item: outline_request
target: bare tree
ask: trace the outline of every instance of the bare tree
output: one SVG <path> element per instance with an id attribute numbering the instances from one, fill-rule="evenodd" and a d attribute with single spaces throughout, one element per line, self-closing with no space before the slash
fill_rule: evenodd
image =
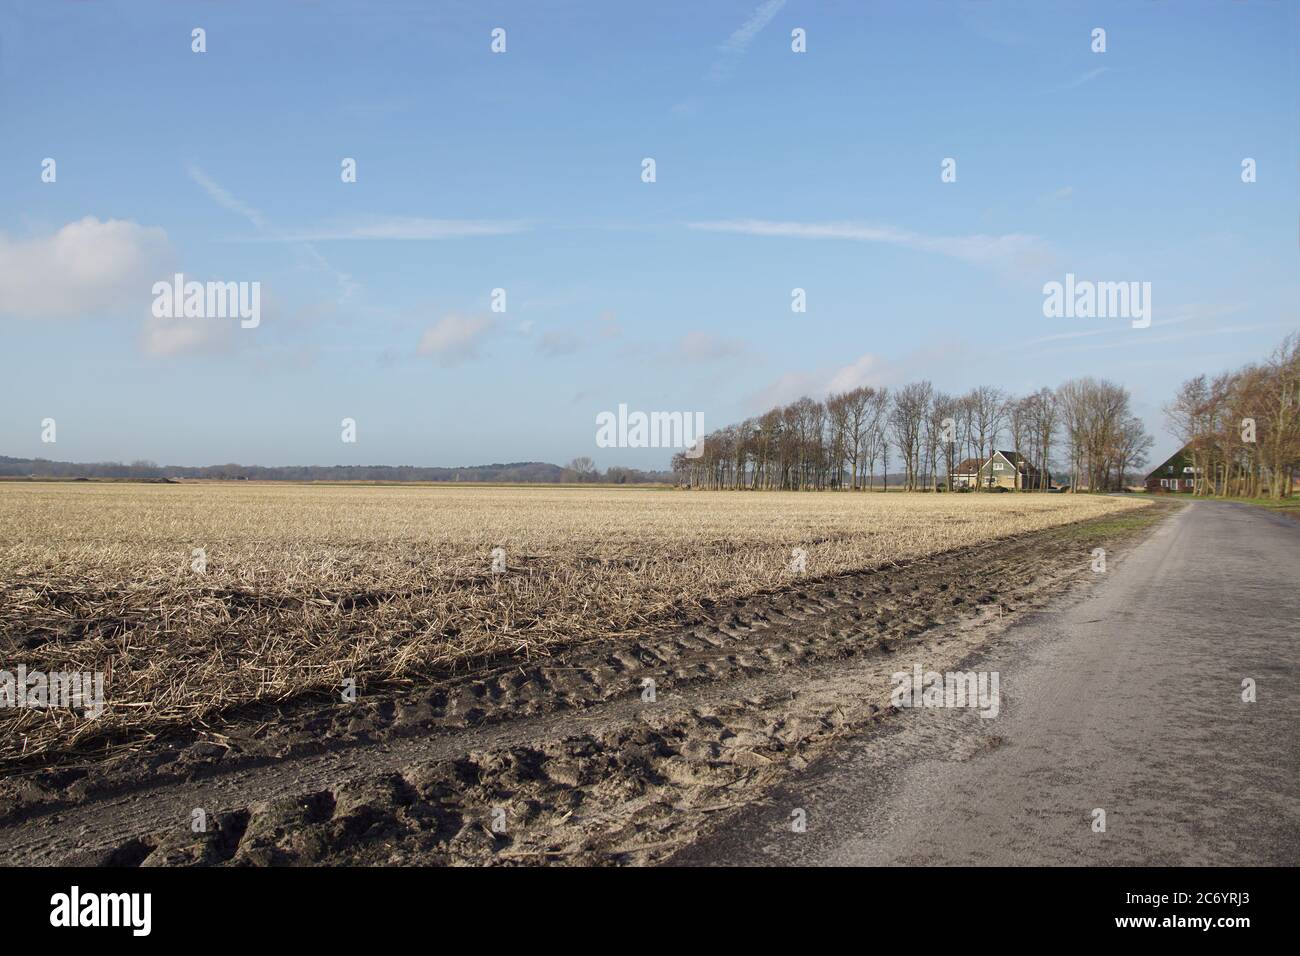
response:
<path id="1" fill-rule="evenodd" d="M 850 457 L 849 446 L 849 426 L 851 411 L 851 399 L 847 393 L 833 393 L 827 396 L 825 405 L 830 432 L 828 443 L 830 473 L 829 480 L 832 487 L 843 488 L 845 467 Z"/>
<path id="2" fill-rule="evenodd" d="M 916 490 L 919 468 L 922 451 L 923 427 L 928 415 L 933 391 L 930 382 L 910 383 L 896 392 L 889 422 L 891 433 L 904 461 L 905 490 Z"/>
<path id="3" fill-rule="evenodd" d="M 845 394 L 844 399 L 847 407 L 846 440 L 851 468 L 851 487 L 856 491 L 859 486 L 860 471 L 865 450 L 866 433 L 869 423 L 869 409 L 874 390 L 868 387 L 858 387 Z"/>
<path id="4" fill-rule="evenodd" d="M 1005 392 L 998 388 L 990 386 L 979 386 L 971 392 L 968 398 L 971 408 L 971 420 L 978 457 L 985 463 L 992 458 L 996 443 L 1003 430 L 1008 398 Z"/>
<path id="5" fill-rule="evenodd" d="M 948 490 L 952 490 L 951 481 L 956 445 L 957 420 L 959 413 L 959 399 L 943 392 L 936 392 L 932 399 L 926 433 L 926 445 L 930 488 L 938 489 L 939 464 L 943 464 L 943 473 Z"/>
<path id="6" fill-rule="evenodd" d="M 1031 455 L 1038 470 L 1038 490 L 1044 490 L 1049 480 L 1051 457 L 1051 451 L 1055 444 L 1059 413 L 1056 393 L 1045 387 L 1027 399 L 1029 426 L 1033 441 Z"/>
<path id="7" fill-rule="evenodd" d="M 874 489 L 875 466 L 877 461 L 883 459 L 887 485 L 888 459 L 888 441 L 886 435 L 886 426 L 890 405 L 890 394 L 887 388 L 881 388 L 874 391 L 868 398 L 867 403 L 866 420 L 864 426 L 864 459 L 868 462 L 869 470 L 868 490 Z"/>
<path id="8" fill-rule="evenodd" d="M 566 480 L 578 482 L 589 482 L 597 480 L 599 475 L 595 462 L 590 457 L 582 456 L 571 460 L 564 468 L 572 476 L 566 475 Z"/>
<path id="9" fill-rule="evenodd" d="M 1131 417 L 1129 392 L 1122 387 L 1108 381 L 1085 378 L 1067 382 L 1057 389 L 1057 401 L 1065 431 L 1072 473 L 1071 492 L 1077 492 L 1084 478 L 1090 491 L 1108 490 L 1114 485 L 1117 454 L 1121 447 L 1120 431 Z"/>
<path id="10" fill-rule="evenodd" d="M 1154 443 L 1154 439 L 1146 430 L 1141 420 L 1135 416 L 1130 415 L 1125 418 L 1118 428 L 1115 439 L 1113 456 L 1115 472 L 1114 488 L 1121 491 L 1127 486 L 1130 469 L 1138 469 L 1145 465 L 1150 451 Z"/>
<path id="11" fill-rule="evenodd" d="M 1170 427 L 1183 441 L 1191 457 L 1194 475 L 1193 492 L 1198 495 L 1256 496 L 1266 491 L 1273 499 L 1291 496 L 1300 462 L 1300 332 L 1288 335 L 1263 364 L 1252 365 L 1209 379 L 1203 375 L 1185 381 L 1165 411 Z"/>

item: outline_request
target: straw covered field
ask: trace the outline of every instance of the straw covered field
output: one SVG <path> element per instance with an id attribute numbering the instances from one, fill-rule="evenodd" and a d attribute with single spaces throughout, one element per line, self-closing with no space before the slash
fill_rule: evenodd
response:
<path id="1" fill-rule="evenodd" d="M 349 679 L 361 690 L 410 687 L 425 679 L 508 657 L 537 658 L 573 642 L 626 634 L 630 639 L 678 621 L 720 599 L 788 587 L 796 577 L 815 578 L 902 561 L 1144 506 L 1118 498 L 1003 494 L 698 493 L 634 488 L 406 486 L 262 484 L 1 483 L 0 488 L 0 668 L 105 673 L 104 711 L 94 720 L 69 708 L 0 708 L 0 764 L 203 723 L 237 706 L 315 694 L 335 696 Z"/>

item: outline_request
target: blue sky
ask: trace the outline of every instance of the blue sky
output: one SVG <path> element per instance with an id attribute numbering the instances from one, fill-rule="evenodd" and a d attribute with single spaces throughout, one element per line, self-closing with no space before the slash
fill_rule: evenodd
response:
<path id="1" fill-rule="evenodd" d="M 1296 2 L 1017 3 L 993 1 L 529 3 L 224 3 L 2 2 L 0 10 L 0 454 L 87 461 L 147 458 L 170 464 L 458 464 L 593 456 L 599 465 L 667 466 L 667 451 L 596 449 L 595 414 L 609 409 L 702 410 L 711 429 L 808 392 L 926 378 L 952 393 L 986 382 L 1020 393 L 1087 374 L 1123 382 L 1157 438 L 1155 461 L 1173 448 L 1159 409 L 1182 379 L 1254 361 L 1298 326 Z M 179 270 L 189 279 L 261 282 L 263 319 L 255 330 L 224 319 L 154 320 L 151 285 Z M 1042 286 L 1069 273 L 1100 281 L 1151 281 L 1153 325 L 1142 330 L 1121 319 L 1045 319 Z M 58 444 L 41 443 L 41 419 L 58 421 Z M 341 418 L 357 420 L 357 443 L 340 442 Z M 357 159 L 357 183 L 340 181 L 342 158 Z M 808 312 L 791 312 L 792 288 L 806 289 Z M 940 182 L 943 158 L 957 160 L 957 182 Z M 1242 158 L 1256 160 L 1258 182 L 1241 182 Z M 490 52 L 493 28 L 506 29 L 506 53 Z M 490 311 L 492 289 L 506 289 L 506 313 Z M 192 28 L 206 30 L 206 53 L 191 52 Z M 806 29 L 807 53 L 791 52 L 793 29 Z M 1091 52 L 1093 28 L 1106 29 L 1106 53 Z M 642 158 L 655 158 L 656 182 L 641 181 Z M 57 181 L 41 182 L 44 158 L 56 159 Z"/>

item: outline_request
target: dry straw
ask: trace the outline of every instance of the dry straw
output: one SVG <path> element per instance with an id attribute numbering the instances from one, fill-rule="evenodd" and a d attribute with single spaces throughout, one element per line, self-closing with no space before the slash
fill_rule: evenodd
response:
<path id="1" fill-rule="evenodd" d="M 597 636 L 638 633 L 690 614 L 704 602 L 788 585 L 793 548 L 805 548 L 807 573 L 816 576 L 872 567 L 1141 506 L 1116 498 L 1043 495 L 696 493 L 641 489 L 207 484 L 176 485 L 4 483 L 0 490 L 0 668 L 111 671 L 104 714 L 96 720 L 58 710 L 0 709 L 0 763 L 147 737 L 174 726 L 197 726 L 240 704 L 286 700 L 309 693 L 336 695 L 347 677 L 362 690 L 407 685 L 503 655 L 547 656 L 560 644 Z M 492 574 L 491 551 L 506 549 L 507 573 Z M 195 547 L 206 550 L 206 574 L 190 570 Z"/>

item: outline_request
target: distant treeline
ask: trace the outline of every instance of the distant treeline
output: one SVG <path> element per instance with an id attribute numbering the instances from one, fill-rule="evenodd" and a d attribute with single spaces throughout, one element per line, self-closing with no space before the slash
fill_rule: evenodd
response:
<path id="1" fill-rule="evenodd" d="M 1264 360 L 1212 378 L 1201 375 L 1186 381 L 1166 410 L 1172 430 L 1182 437 L 1193 462 L 1195 495 L 1249 497 L 1264 495 L 1277 499 L 1292 496 L 1300 473 L 1300 333 L 1292 333 Z"/>
<path id="2" fill-rule="evenodd" d="M 623 484 L 672 482 L 672 475 L 667 472 L 649 472 L 626 468 L 610 467 L 602 475 L 593 469 L 581 471 L 545 462 L 522 462 L 461 467 L 430 467 L 377 465 L 295 466 L 270 467 L 229 464 L 198 467 L 164 466 L 150 461 L 79 463 L 0 456 L 0 477 L 99 478 L 146 480 L 185 479 L 283 481 L 372 481 L 546 483 L 585 482 Z"/>
<path id="3" fill-rule="evenodd" d="M 993 386 L 980 386 L 961 396 L 936 390 L 929 381 L 914 382 L 895 389 L 860 387 L 819 400 L 807 397 L 706 435 L 693 455 L 678 453 L 672 460 L 679 485 L 710 489 L 873 490 L 879 465 L 886 474 L 880 487 L 889 485 L 890 460 L 903 467 L 903 487 L 908 490 L 941 490 L 954 488 L 954 476 L 978 470 L 998 449 L 1009 448 L 1021 455 L 1037 479 L 1026 487 L 1046 491 L 1048 472 L 1062 471 L 1072 491 L 1084 487 L 1096 491 L 1122 489 L 1145 462 L 1153 441 L 1131 409 L 1129 391 L 1114 383 L 1084 377 L 1019 398 Z"/>

